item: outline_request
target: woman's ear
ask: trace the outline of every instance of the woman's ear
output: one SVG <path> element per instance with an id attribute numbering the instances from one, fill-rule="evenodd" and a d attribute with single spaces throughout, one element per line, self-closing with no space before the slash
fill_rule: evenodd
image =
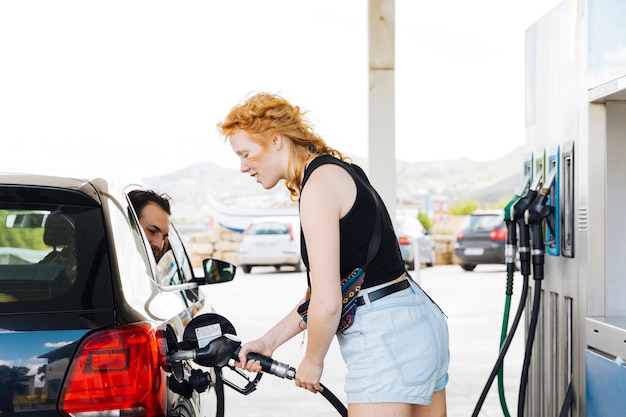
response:
<path id="1" fill-rule="evenodd" d="M 273 145 L 279 150 L 282 148 L 283 142 L 282 144 L 283 139 L 281 135 L 279 133 L 272 141 Z"/>

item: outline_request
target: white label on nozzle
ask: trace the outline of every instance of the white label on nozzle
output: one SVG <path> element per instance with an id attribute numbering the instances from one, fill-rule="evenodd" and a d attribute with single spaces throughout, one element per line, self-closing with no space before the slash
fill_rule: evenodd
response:
<path id="1" fill-rule="evenodd" d="M 204 347 L 210 343 L 213 340 L 222 335 L 221 330 L 219 323 L 218 323 L 196 328 L 195 330 L 198 346 L 200 348 Z"/>

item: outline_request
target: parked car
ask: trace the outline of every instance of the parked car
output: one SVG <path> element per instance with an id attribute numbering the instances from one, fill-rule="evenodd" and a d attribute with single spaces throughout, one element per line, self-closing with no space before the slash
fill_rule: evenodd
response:
<path id="1" fill-rule="evenodd" d="M 256 266 L 274 266 L 277 271 L 283 266 L 293 267 L 298 272 L 302 271 L 304 267 L 300 253 L 300 228 L 298 216 L 268 216 L 253 220 L 243 233 L 238 255 L 238 266 L 246 273 L 250 273 L 252 268 Z"/>
<path id="2" fill-rule="evenodd" d="M 473 271 L 478 264 L 505 264 L 505 247 L 507 235 L 507 229 L 504 220 L 504 214 L 502 210 L 479 210 L 466 217 L 461 224 L 456 234 L 456 240 L 454 246 L 454 254 L 457 262 L 464 271 Z"/>
<path id="3" fill-rule="evenodd" d="M 158 264 L 126 194 L 132 190 L 144 188 L 140 182 L 126 182 L 110 178 L 80 179 L 46 176 L 0 174 L 0 365 L 1 371 L 14 377 L 10 389 L 2 385 L 2 413 L 27 416 L 92 416 L 101 415 L 153 416 L 178 415 L 192 417 L 216 415 L 224 406 L 223 386 L 213 370 L 187 361 L 168 364 L 166 356 L 183 342 L 184 326 L 196 315 L 214 310 L 197 287 L 204 284 L 231 280 L 234 275 L 234 265 L 215 260 L 205 260 L 204 277 L 196 277 L 180 237 L 172 224 L 169 236 L 170 249 Z M 206 371 L 211 378 L 204 393 L 192 392 L 188 383 L 190 375 L 197 370 Z"/>
<path id="4" fill-rule="evenodd" d="M 413 270 L 421 265 L 429 267 L 434 266 L 436 259 L 436 251 L 434 242 L 419 220 L 415 217 L 407 215 L 396 216 L 394 227 L 402 255 L 402 257 L 406 264 L 408 269 Z"/>

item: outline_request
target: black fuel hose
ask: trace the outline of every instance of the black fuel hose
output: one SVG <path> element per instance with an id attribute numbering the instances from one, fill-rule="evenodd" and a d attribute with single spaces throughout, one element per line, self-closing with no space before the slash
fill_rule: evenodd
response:
<path id="1" fill-rule="evenodd" d="M 287 364 L 276 361 L 271 358 L 261 354 L 251 352 L 246 355 L 247 360 L 255 360 L 259 362 L 263 371 L 279 377 L 289 379 L 291 380 L 295 378 L 295 369 Z M 320 383 L 322 389 L 321 394 L 339 413 L 343 417 L 348 417 L 347 409 L 343 403 L 326 387 Z M 238 348 L 237 351 L 233 354 L 233 358 L 236 359 L 239 352 Z"/>
<path id="2" fill-rule="evenodd" d="M 559 417 L 568 417 L 568 413 L 573 403 L 574 399 L 573 381 L 571 378 L 570 380 L 564 401 L 561 410 L 559 414 Z"/>
<path id="3" fill-rule="evenodd" d="M 524 213 L 537 196 L 539 184 L 537 179 L 524 196 L 520 198 L 509 208 L 507 213 L 512 223 L 517 224 L 519 233 L 519 245 L 518 249 L 520 261 L 520 270 L 523 277 L 523 281 L 522 290 L 517 310 L 511 328 L 505 340 L 501 343 L 500 352 L 492 371 L 485 385 L 473 412 L 472 417 L 477 417 L 486 399 L 489 390 L 494 380 L 500 373 L 504 359 L 512 341 L 519 324 L 524 309 L 529 288 L 529 277 L 531 273 L 530 234 L 529 227 L 524 220 Z M 512 282 L 507 282 L 507 293 L 512 290 Z M 515 265 L 507 266 L 507 271 L 513 273 Z"/>
<path id="4" fill-rule="evenodd" d="M 273 359 L 264 355 L 257 353 L 251 352 L 246 355 L 247 360 L 251 360 L 258 361 L 260 364 L 263 372 L 271 374 L 281 378 L 285 379 L 293 380 L 295 377 L 295 368 L 294 368 L 287 364 L 276 361 Z M 233 354 L 233 358 L 238 360 L 238 354 L 241 349 L 237 349 L 235 353 Z"/>
<path id="5" fill-rule="evenodd" d="M 473 412 L 472 417 L 477 417 L 487 396 L 489 390 L 493 382 L 497 375 L 512 341 L 520 321 L 524 308 L 529 286 L 529 277 L 526 275 L 522 276 L 524 280 L 518 308 L 512 324 L 511 329 L 501 348 L 500 353 L 484 388 Z"/>
<path id="6" fill-rule="evenodd" d="M 525 348 L 524 361 L 523 360 L 522 375 L 520 381 L 519 395 L 518 400 L 518 416 L 523 416 L 524 414 L 526 391 L 530 366 L 530 363 L 538 319 L 541 299 L 541 280 L 535 280 L 532 312 L 531 313 L 531 318 L 528 330 L 528 335 Z"/>

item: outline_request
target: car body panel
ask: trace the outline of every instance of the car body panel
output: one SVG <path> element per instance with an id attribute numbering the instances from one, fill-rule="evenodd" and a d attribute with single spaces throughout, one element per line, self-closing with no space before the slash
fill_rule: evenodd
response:
<path id="1" fill-rule="evenodd" d="M 56 403 L 63 380 L 79 340 L 91 330 L 87 328 L 68 330 L 45 330 L 50 326 L 41 326 L 42 330 L 31 329 L 27 331 L 11 331 L 4 329 L 0 336 L 0 348 L 2 359 L 7 363 L 31 369 L 28 375 L 20 375 L 17 380 L 22 389 L 15 389 L 13 404 L 13 410 L 18 413 L 28 413 L 30 416 L 33 411 L 50 410 L 56 410 Z M 5 366 L 4 370 L 0 370 L 0 374 L 9 372 L 9 367 Z M 56 321 L 60 321 L 62 317 L 56 317 Z"/>

